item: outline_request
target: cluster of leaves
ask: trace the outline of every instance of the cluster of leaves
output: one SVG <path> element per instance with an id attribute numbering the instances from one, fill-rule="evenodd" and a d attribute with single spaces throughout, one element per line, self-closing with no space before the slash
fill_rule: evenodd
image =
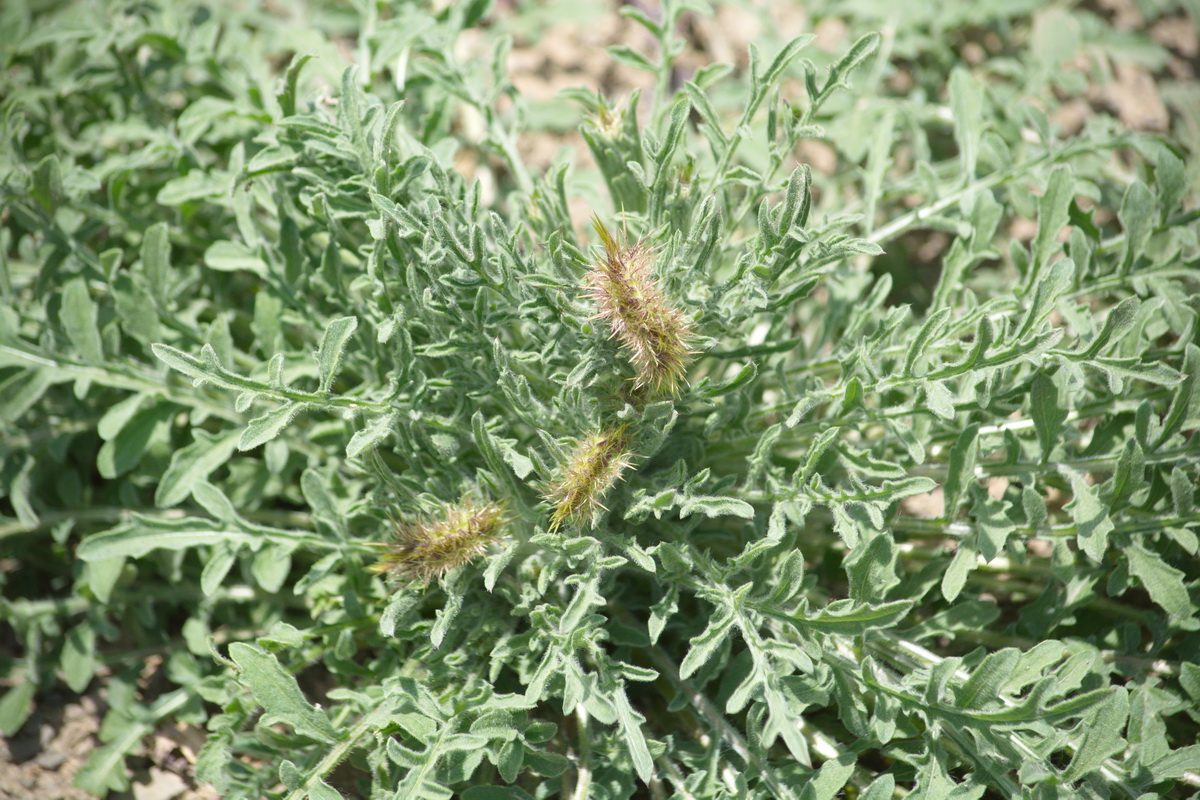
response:
<path id="1" fill-rule="evenodd" d="M 1200 771 L 1200 623 L 1198 619 L 1200 356 L 1196 157 L 1179 139 L 1135 135 L 1097 113 L 1077 136 L 1061 137 L 1048 117 L 1061 90 L 1042 49 L 1005 53 L 973 70 L 928 58 L 929 19 L 859 38 L 831 58 L 804 35 L 678 80 L 679 16 L 712 9 L 668 0 L 657 20 L 632 5 L 621 9 L 660 43 L 653 54 L 616 46 L 611 55 L 654 76 L 651 105 L 574 90 L 595 170 L 529 169 L 521 154 L 525 107 L 509 81 L 503 17 L 486 2 L 311 9 L 306 29 L 245 9 L 80 3 L 50 13 L 5 6 L 0 302 L 0 607 L 14 655 L 1 657 L 0 731 L 18 731 L 40 692 L 102 686 L 109 707 L 98 747 L 77 782 L 95 795 L 128 788 L 126 760 L 166 720 L 208 729 L 195 774 L 230 798 L 703 798 L 914 798 L 1183 796 Z M 669 380 L 646 380 L 653 353 L 632 360 L 594 273 L 622 244 L 588 240 L 568 201 L 586 184 L 608 192 L 599 215 L 627 229 L 662 325 L 679 323 Z M 937 37 L 1024 24 L 1023 9 L 989 3 L 933 26 Z M 910 60 L 922 91 L 898 97 L 886 83 L 893 53 Z M 490 59 L 456 59 L 455 44 L 474 28 L 495 44 Z M 834 168 L 816 173 L 796 156 L 815 139 L 837 154 Z M 410 582 L 389 582 L 376 566 L 395 523 L 402 531 L 391 561 Z M 935 281 L 926 285 L 916 252 L 941 240 Z M 341 72 L 339 49 L 314 29 L 351 43 L 355 64 Z"/>

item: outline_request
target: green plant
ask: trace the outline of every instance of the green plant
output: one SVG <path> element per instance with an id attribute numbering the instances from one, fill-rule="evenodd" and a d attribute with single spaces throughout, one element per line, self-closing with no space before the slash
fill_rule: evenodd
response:
<path id="1" fill-rule="evenodd" d="M 1038 21 L 1020 8 L 935 24 L 945 41 L 991 25 L 1018 43 L 974 69 L 949 64 L 919 24 L 861 36 L 830 58 L 801 37 L 750 50 L 747 69 L 710 63 L 672 92 L 680 16 L 708 6 L 666 1 L 660 19 L 623 7 L 659 43 L 658 57 L 621 45 L 612 56 L 652 75 L 650 106 L 572 90 L 596 169 L 529 169 L 520 152 L 524 107 L 507 76 L 505 19 L 488 4 L 313 6 L 303 27 L 255 10 L 77 4 L 52 12 L 6 9 L 0 347 L 2 615 L 20 647 L 1 659 L 0 730 L 16 732 L 40 690 L 103 686 L 110 707 L 99 747 L 76 782 L 96 795 L 129 787 L 125 761 L 167 719 L 208 729 L 195 774 L 227 797 L 582 798 L 1089 797 L 1184 796 L 1200 768 L 1198 562 L 1197 160 L 1182 127 L 1157 137 L 1133 133 L 1097 112 L 1076 136 L 1060 136 L 1049 119 L 1063 87 L 1046 60 L 1062 42 L 1018 45 Z M 454 42 L 476 27 L 494 44 L 490 59 L 455 59 Z M 606 194 L 591 243 L 568 198 Z M 834 150 L 837 165 L 816 173 L 795 154 L 816 139 Z M 909 60 L 919 92 L 889 89 L 892 53 Z M 312 30 L 351 36 L 355 64 L 341 73 L 337 48 Z M 153 684 L 138 676 L 149 653 L 165 659 Z"/>

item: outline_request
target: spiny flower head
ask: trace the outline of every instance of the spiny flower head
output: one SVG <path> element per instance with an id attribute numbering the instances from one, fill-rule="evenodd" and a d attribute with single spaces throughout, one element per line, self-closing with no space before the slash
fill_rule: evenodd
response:
<path id="1" fill-rule="evenodd" d="M 594 432 L 579 441 L 563 466 L 560 476 L 545 495 L 554 507 L 551 517 L 551 530 L 557 529 L 566 519 L 578 519 L 603 506 L 601 502 L 604 495 L 619 479 L 623 471 L 630 466 L 628 449 L 629 441 L 628 425 L 621 424 L 606 430 Z"/>
<path id="2" fill-rule="evenodd" d="M 588 295 L 597 305 L 596 317 L 606 320 L 613 336 L 620 341 L 637 371 L 636 385 L 657 392 L 673 392 L 683 378 L 691 350 L 692 333 L 689 321 L 683 313 L 669 304 L 652 276 L 653 251 L 643 239 L 632 245 L 625 239 L 618 241 L 597 217 L 592 222 L 604 245 L 604 255 L 599 262 L 584 278 L 589 288 Z"/>
<path id="3" fill-rule="evenodd" d="M 404 580 L 416 580 L 426 584 L 432 579 L 440 576 L 482 554 L 488 544 L 500 537 L 506 517 L 503 507 L 495 502 L 480 506 L 465 498 L 456 505 L 446 508 L 440 516 L 423 518 L 415 522 L 397 524 L 393 541 L 379 561 L 372 566 L 373 571 L 393 574 Z"/>
<path id="4" fill-rule="evenodd" d="M 617 108 L 611 108 L 602 103 L 597 109 L 591 120 L 599 132 L 607 138 L 614 139 L 618 137 L 624 122 L 624 110 Z"/>

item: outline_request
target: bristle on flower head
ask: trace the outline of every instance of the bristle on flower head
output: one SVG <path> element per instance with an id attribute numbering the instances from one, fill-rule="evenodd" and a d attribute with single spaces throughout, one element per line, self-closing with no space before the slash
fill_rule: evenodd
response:
<path id="1" fill-rule="evenodd" d="M 620 241 L 610 233 L 598 217 L 593 217 L 593 224 L 603 243 L 605 252 L 599 263 L 584 276 L 589 288 L 588 295 L 597 305 L 596 317 L 606 320 L 613 336 L 621 342 L 637 372 L 636 384 L 656 392 L 673 392 L 683 378 L 691 350 L 692 333 L 689 321 L 683 313 L 669 304 L 652 276 L 653 251 L 643 239 L 631 245 L 623 236 Z"/>
<path id="2" fill-rule="evenodd" d="M 447 508 L 441 515 L 434 518 L 424 518 L 416 522 L 397 524 L 393 541 L 379 561 L 371 567 L 373 571 L 392 574 L 404 580 L 414 580 L 426 583 L 482 554 L 487 545 L 500 537 L 506 517 L 503 507 L 495 503 L 479 506 L 464 498 L 458 505 Z"/>
<path id="3" fill-rule="evenodd" d="M 545 495 L 554 507 L 551 517 L 551 530 L 557 529 L 567 519 L 578 519 L 604 506 L 601 501 L 606 493 L 619 479 L 623 471 L 630 466 L 628 449 L 629 441 L 628 427 L 622 424 L 609 429 L 592 433 L 579 441 L 562 468 L 560 476 Z"/>

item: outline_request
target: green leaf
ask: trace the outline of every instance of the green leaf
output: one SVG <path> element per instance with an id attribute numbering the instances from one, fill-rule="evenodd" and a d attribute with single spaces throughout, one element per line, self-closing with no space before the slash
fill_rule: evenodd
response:
<path id="1" fill-rule="evenodd" d="M 140 252 L 141 260 L 141 271 L 151 295 L 164 308 L 169 300 L 169 287 L 171 277 L 169 227 L 166 222 L 159 222 L 148 228 L 143 236 Z"/>
<path id="2" fill-rule="evenodd" d="M 131 522 L 89 537 L 82 542 L 77 551 L 77 557 L 85 561 L 95 561 L 121 557 L 138 558 L 156 549 L 179 550 L 225 542 L 250 546 L 258 543 L 255 536 L 243 531 L 214 529 L 211 521 L 195 518 L 187 518 L 179 520 L 156 520 L 134 514 Z"/>
<path id="3" fill-rule="evenodd" d="M 949 82 L 951 109 L 955 125 L 954 134 L 962 165 L 962 181 L 968 184 L 974 177 L 980 142 L 987 118 L 984 112 L 984 90 L 966 69 L 960 66 L 952 70 Z"/>
<path id="4" fill-rule="evenodd" d="M 317 780 L 308 791 L 308 796 L 309 800 L 344 800 L 343 795 L 323 780 Z"/>
<path id="5" fill-rule="evenodd" d="M 1058 390 L 1053 380 L 1043 373 L 1039 372 L 1033 381 L 1030 394 L 1030 412 L 1040 446 L 1043 461 L 1048 460 L 1057 443 L 1064 422 L 1068 415 L 1068 411 L 1060 407 Z"/>
<path id="6" fill-rule="evenodd" d="M 333 381 L 339 372 L 344 349 L 347 342 L 358 326 L 358 319 L 352 316 L 333 319 L 327 325 L 316 357 L 319 371 L 319 391 L 325 393 L 329 392 Z"/>
<path id="7" fill-rule="evenodd" d="M 264 278 L 268 277 L 268 265 L 248 247 L 243 244 L 231 241 L 218 241 L 209 246 L 204 255 L 204 263 L 210 269 L 223 272 L 232 272 L 242 270 L 252 272 Z"/>
<path id="8" fill-rule="evenodd" d="M 842 496 L 846 500 L 859 500 L 882 506 L 887 506 L 905 498 L 930 492 L 936 488 L 937 484 L 933 479 L 921 476 L 915 476 L 896 480 L 889 480 L 885 481 L 877 487 L 868 487 L 865 491 L 858 493 L 848 493 Z"/>
<path id="9" fill-rule="evenodd" d="M 1124 230 L 1124 238 L 1120 259 L 1122 272 L 1131 269 L 1136 258 L 1144 252 L 1159 216 L 1158 200 L 1142 181 L 1134 180 L 1128 187 L 1122 200 L 1118 215 Z"/>
<path id="10" fill-rule="evenodd" d="M 720 117 L 702 88 L 691 80 L 684 83 L 692 107 L 700 116 L 704 123 L 702 129 L 714 144 L 714 147 L 724 148 L 728 146 L 728 140 L 723 131 Z M 622 11 L 633 7 L 627 5 L 622 7 Z"/>
<path id="11" fill-rule="evenodd" d="M 910 600 L 896 601 L 880 604 L 855 604 L 847 600 L 832 602 L 826 609 L 812 616 L 786 618 L 802 629 L 808 629 L 830 634 L 858 635 L 868 630 L 891 627 L 899 623 L 912 609 L 914 602 Z"/>
<path id="12" fill-rule="evenodd" d="M 151 346 L 152 351 L 156 357 L 168 366 L 192 378 L 196 387 L 208 381 L 220 387 L 235 390 L 245 390 L 246 386 L 236 381 L 236 377 L 223 368 L 215 350 L 210 343 L 203 345 L 199 359 L 170 346 L 156 343 Z"/>
<path id="13" fill-rule="evenodd" d="M 199 482 L 207 480 L 212 473 L 226 463 L 234 453 L 240 433 L 228 431 L 222 435 L 214 434 L 197 428 L 192 431 L 194 442 L 172 453 L 171 461 L 158 484 L 155 495 L 155 505 L 161 508 L 171 507 L 184 501 Z"/>
<path id="14" fill-rule="evenodd" d="M 1090 359 L 1095 357 L 1106 347 L 1118 343 L 1132 327 L 1142 303 L 1137 296 L 1132 296 L 1125 299 L 1108 313 L 1101 331 L 1078 357 L 1082 359 Z"/>
<path id="15" fill-rule="evenodd" d="M 741 367 L 736 375 L 727 381 L 709 387 L 703 393 L 705 397 L 715 397 L 730 393 L 752 381 L 757 375 L 757 365 L 753 362 L 749 362 Z"/>
<path id="16" fill-rule="evenodd" d="M 117 737 L 110 742 L 92 751 L 83 767 L 74 776 L 74 785 L 94 795 L 107 796 L 110 791 L 126 791 L 129 786 L 129 775 L 126 769 L 125 758 L 151 730 L 150 726 L 126 720 L 114 733 L 106 718 L 106 727 L 109 735 Z"/>
<path id="17" fill-rule="evenodd" d="M 826 761 L 806 783 L 800 796 L 800 800 L 834 800 L 845 786 L 853 773 L 857 763 L 857 754 L 848 751 Z"/>
<path id="18" fill-rule="evenodd" d="M 917 376 L 917 365 L 931 342 L 941 335 L 942 330 L 949 318 L 951 313 L 950 308 L 939 308 L 928 317 L 907 350 L 903 372 L 904 375 Z"/>
<path id="19" fill-rule="evenodd" d="M 1074 178 L 1069 167 L 1060 164 L 1052 170 L 1049 177 L 1046 190 L 1038 200 L 1038 227 L 1032 247 L 1032 270 L 1030 276 L 1032 280 L 1036 280 L 1043 266 L 1049 263 L 1051 256 L 1061 248 L 1057 238 L 1069 219 L 1069 205 L 1074 195 Z"/>
<path id="20" fill-rule="evenodd" d="M 1200 404 L 1197 398 L 1200 394 L 1200 347 L 1188 342 L 1185 348 L 1183 372 L 1185 377 L 1172 398 L 1170 407 L 1163 421 L 1162 429 L 1152 449 L 1157 450 L 1182 427 L 1184 420 L 1188 418 L 1191 409 Z"/>
<path id="21" fill-rule="evenodd" d="M 91 681 L 94 674 L 96 661 L 95 654 L 96 631 L 90 622 L 86 621 L 73 627 L 69 632 L 64 643 L 60 663 L 68 688 L 77 693 L 82 693 Z"/>
<path id="22" fill-rule="evenodd" d="M 1126 441 L 1112 478 L 1104 487 L 1107 496 L 1105 501 L 1113 508 L 1120 508 L 1130 496 L 1142 489 L 1145 485 L 1145 456 L 1135 437 Z"/>
<path id="23" fill-rule="evenodd" d="M 1026 301 L 1026 310 L 1013 338 L 1021 342 L 1034 333 L 1037 328 L 1052 312 L 1059 298 L 1067 291 L 1075 274 L 1075 263 L 1070 259 L 1065 258 L 1051 264 L 1049 268 L 1038 273 L 1032 289 L 1032 297 Z"/>
<path id="24" fill-rule="evenodd" d="M 1108 374 L 1113 390 L 1119 392 L 1123 379 L 1141 380 L 1159 385 L 1171 386 L 1180 383 L 1183 377 L 1179 372 L 1163 364 L 1155 363 L 1146 363 L 1137 357 L 1123 358 L 1098 357 L 1089 362 L 1089 365 L 1097 368 Z"/>
<path id="25" fill-rule="evenodd" d="M 943 596 L 948 602 L 953 602 L 961 592 L 969 575 L 978 565 L 978 554 L 975 548 L 964 543 L 960 543 L 943 576 L 940 588 Z"/>
<path id="26" fill-rule="evenodd" d="M 206 597 L 211 597 L 220 587 L 237 558 L 237 546 L 219 545 L 205 562 L 200 578 L 200 584 L 201 590 Z"/>
<path id="27" fill-rule="evenodd" d="M 965 428 L 959 435 L 950 452 L 947 476 L 943 489 L 944 501 L 943 517 L 951 521 L 956 517 L 959 507 L 968 487 L 974 484 L 976 459 L 978 450 L 977 439 L 980 427 L 978 423 L 973 423 Z"/>
<path id="28" fill-rule="evenodd" d="M 822 457 L 831 444 L 840 437 L 841 429 L 835 426 L 830 426 L 821 431 L 809 444 L 802 466 L 798 469 L 793 478 L 793 485 L 797 487 L 808 482 L 815 472 Z"/>
<path id="29" fill-rule="evenodd" d="M 244 172 L 238 179 L 255 177 L 273 172 L 288 171 L 300 162 L 301 156 L 289 147 L 285 146 L 271 146 L 257 152 L 245 168 Z"/>
<path id="30" fill-rule="evenodd" d="M 954 396 L 943 382 L 928 381 L 924 385 L 926 402 L 930 410 L 943 419 L 948 420 L 953 420 L 955 416 Z"/>
<path id="31" fill-rule="evenodd" d="M 168 423 L 178 409 L 171 403 L 159 402 L 137 412 L 121 425 L 119 431 L 101 446 L 96 459 L 97 469 L 101 476 L 111 480 L 131 470 L 138 465 L 147 450 L 155 441 L 165 438 Z"/>
<path id="32" fill-rule="evenodd" d="M 1076 472 L 1064 469 L 1071 483 L 1075 498 L 1066 506 L 1075 524 L 1077 539 L 1081 550 L 1097 563 L 1102 561 L 1107 545 L 1108 535 L 1116 528 L 1108 515 L 1108 509 L 1101 501 L 1095 488 Z"/>
<path id="33" fill-rule="evenodd" d="M 381 414 L 374 417 L 360 430 L 355 433 L 346 446 L 346 458 L 354 458 L 375 447 L 386 439 L 392 432 L 397 419 L 396 414 Z"/>
<path id="34" fill-rule="evenodd" d="M 8 379 L 0 383 L 0 421 L 7 423 L 14 423 L 35 406 L 49 388 L 61 379 L 53 376 L 49 370 L 35 369 L 31 370 L 18 370 Z"/>
<path id="35" fill-rule="evenodd" d="M 201 481 L 194 487 L 193 496 L 203 509 L 216 519 L 236 527 L 241 522 L 241 518 L 229 497 L 218 487 L 206 481 Z"/>
<path id="36" fill-rule="evenodd" d="M 297 414 L 305 408 L 305 403 L 288 402 L 249 422 L 239 438 L 237 449 L 241 451 L 251 450 L 275 438 L 292 420 Z"/>
<path id="37" fill-rule="evenodd" d="M 282 587 L 291 571 L 292 561 L 291 555 L 295 547 L 288 544 L 268 544 L 255 554 L 251 564 L 251 575 L 266 592 L 278 592 Z"/>
<path id="38" fill-rule="evenodd" d="M 889 773 L 885 773 L 874 780 L 859 797 L 859 800 L 891 800 L 895 792 L 895 777 Z"/>
<path id="39" fill-rule="evenodd" d="M 1176 516 L 1183 517 L 1190 515 L 1195 507 L 1194 502 L 1195 487 L 1191 478 L 1182 466 L 1176 466 L 1169 475 L 1169 482 L 1172 499 L 1172 503 Z"/>
<path id="40" fill-rule="evenodd" d="M 871 32 L 861 36 L 847 52 L 830 70 L 830 81 L 836 77 L 840 80 L 845 78 L 851 72 L 858 67 L 877 50 L 883 38 L 881 34 L 876 32 Z"/>
<path id="41" fill-rule="evenodd" d="M 294 676 L 282 667 L 275 656 L 253 645 L 235 641 L 229 647 L 230 657 L 237 667 L 239 680 L 249 688 L 265 712 L 259 725 L 288 724 L 298 734 L 331 745 L 338 739 L 334 729 L 323 712 L 309 704 L 300 689 Z"/>
<path id="42" fill-rule="evenodd" d="M 1090 713 L 1082 724 L 1083 740 L 1075 752 L 1063 776 L 1064 781 L 1071 783 L 1099 769 L 1107 758 L 1123 750 L 1128 744 L 1121 735 L 1125 728 L 1129 712 L 1129 702 L 1126 690 L 1119 688 L 1113 690 L 1110 699 Z"/>
<path id="43" fill-rule="evenodd" d="M 18 732 L 33 711 L 33 700 L 36 690 L 36 684 L 31 680 L 25 678 L 8 690 L 0 701 L 0 733 L 10 738 Z"/>
<path id="44" fill-rule="evenodd" d="M 286 72 L 283 88 L 277 97 L 285 117 L 289 117 L 294 114 L 299 76 L 305 64 L 316 56 L 312 53 L 294 54 Z"/>
<path id="45" fill-rule="evenodd" d="M 654 73 L 658 72 L 659 67 L 643 55 L 627 45 L 614 45 L 606 48 L 610 56 L 617 61 L 628 66 Z"/>
<path id="46" fill-rule="evenodd" d="M 199 168 L 194 168 L 186 174 L 167 181 L 154 197 L 158 204 L 166 206 L 180 206 L 197 201 L 220 196 L 228 187 L 228 179 L 223 180 Z"/>
<path id="47" fill-rule="evenodd" d="M 799 55 L 802 50 L 815 40 L 816 36 L 812 34 L 802 34 L 792 39 L 776 56 L 762 77 L 761 84 L 764 89 L 774 86 L 780 79 L 784 71 Z"/>
<path id="48" fill-rule="evenodd" d="M 1159 555 L 1150 552 L 1137 543 L 1124 548 L 1124 555 L 1128 561 L 1130 573 L 1137 577 L 1154 602 L 1168 612 L 1174 625 L 1189 630 L 1200 630 L 1200 619 L 1197 607 L 1191 602 L 1185 581 L 1186 573 L 1165 563 Z"/>
<path id="49" fill-rule="evenodd" d="M 649 784 L 654 774 L 653 761 L 641 727 L 644 717 L 633 709 L 622 686 L 612 692 L 612 701 L 616 711 L 618 723 L 636 771 L 643 783 Z"/>
<path id="50" fill-rule="evenodd" d="M 646 12 L 635 6 L 624 5 L 618 10 L 621 15 L 634 20 L 652 33 L 655 38 L 661 38 L 663 30 L 662 26 L 650 17 Z"/>
<path id="51" fill-rule="evenodd" d="M 1021 652 L 1014 648 L 1003 648 L 987 655 L 974 670 L 968 679 L 956 693 L 956 702 L 959 707 L 981 709 L 999 700 L 1000 689 L 1008 682 L 1020 658 Z"/>
<path id="52" fill-rule="evenodd" d="M 97 326 L 98 310 L 89 293 L 86 282 L 81 277 L 68 282 L 63 289 L 62 304 L 59 315 L 63 328 L 72 344 L 79 353 L 81 361 L 91 364 L 101 363 L 104 359 L 99 331 Z"/>
<path id="53" fill-rule="evenodd" d="M 1186 772 L 1200 773 L 1200 743 L 1173 750 L 1167 755 L 1155 762 L 1150 768 L 1154 782 L 1183 779 Z"/>
<path id="54" fill-rule="evenodd" d="M 678 502 L 681 517 L 685 518 L 694 513 L 699 513 L 711 518 L 723 516 L 734 516 L 746 519 L 753 519 L 755 515 L 753 506 L 744 501 L 728 497 L 700 496 L 689 495 L 681 498 Z"/>
<path id="55" fill-rule="evenodd" d="M 691 639 L 689 649 L 679 668 L 680 677 L 686 680 L 708 661 L 725 640 L 734 622 L 734 616 L 729 608 L 721 607 L 702 633 Z"/>
<path id="56" fill-rule="evenodd" d="M 532 796 L 520 788 L 511 786 L 507 787 L 495 786 L 476 786 L 467 789 L 461 793 L 462 800 L 533 800 Z"/>
<path id="57" fill-rule="evenodd" d="M 979 552 L 987 562 L 992 561 L 1004 547 L 1010 534 L 1015 530 L 1015 525 L 1007 514 L 1012 503 L 1002 499 L 994 499 L 980 485 L 973 485 L 972 489 L 973 501 L 973 515 L 975 519 Z"/>

